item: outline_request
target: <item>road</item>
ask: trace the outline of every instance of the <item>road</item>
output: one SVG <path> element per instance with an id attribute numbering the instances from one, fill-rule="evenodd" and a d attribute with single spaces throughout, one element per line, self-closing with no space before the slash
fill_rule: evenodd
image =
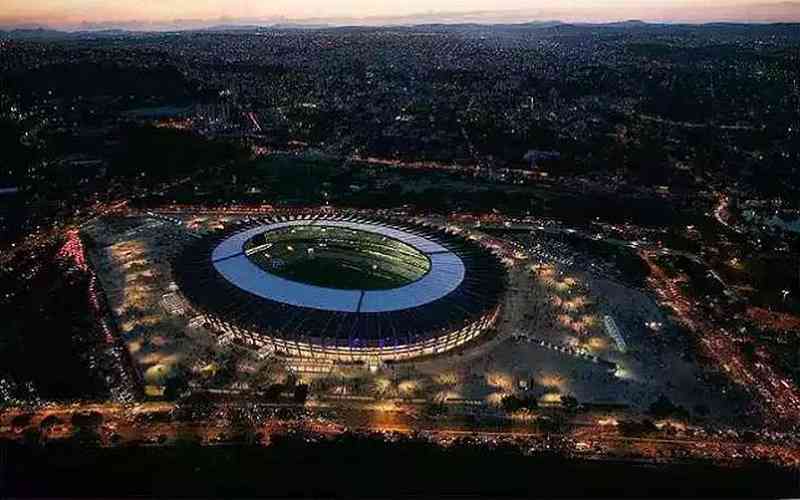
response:
<path id="1" fill-rule="evenodd" d="M 697 338 L 706 357 L 715 361 L 732 381 L 754 394 L 768 420 L 767 423 L 774 428 L 784 428 L 788 425 L 795 426 L 800 419 L 800 392 L 795 384 L 789 379 L 773 369 L 768 359 L 760 359 L 751 363 L 745 359 L 738 338 L 728 330 L 717 325 L 703 312 L 692 306 L 690 298 L 685 295 L 681 288 L 659 265 L 652 255 L 645 251 L 641 251 L 640 256 L 650 270 L 649 283 L 675 315 Z"/>
<path id="2" fill-rule="evenodd" d="M 44 418 L 53 417 L 59 420 L 43 433 L 46 439 L 68 439 L 75 430 L 70 422 L 74 414 L 96 412 L 102 415 L 102 422 L 97 429 L 101 445 L 110 446 L 134 442 L 147 445 L 169 444 L 182 439 L 195 439 L 207 445 L 231 444 L 239 436 L 250 435 L 266 446 L 277 436 L 299 431 L 322 437 L 332 438 L 348 432 L 364 435 L 380 435 L 386 439 L 416 437 L 446 446 L 456 440 L 464 439 L 489 446 L 511 444 L 529 452 L 547 450 L 569 457 L 577 456 L 604 459 L 644 459 L 654 461 L 709 459 L 722 463 L 762 461 L 790 467 L 800 467 L 800 449 L 797 440 L 774 440 L 749 443 L 725 433 L 688 435 L 683 431 L 652 431 L 649 435 L 635 436 L 626 435 L 616 426 L 601 422 L 589 414 L 577 414 L 558 431 L 544 433 L 534 421 L 506 421 L 494 425 L 478 424 L 456 417 L 428 418 L 406 408 L 376 409 L 330 406 L 322 410 L 291 405 L 274 405 L 227 401 L 214 405 L 203 418 L 181 417 L 179 405 L 166 402 L 153 402 L 137 404 L 94 403 L 49 405 L 30 413 L 20 409 L 5 412 L 0 418 L 0 438 L 24 439 L 25 429 L 40 428 Z M 276 417 L 275 410 L 289 406 L 297 410 L 294 416 Z M 24 423 L 16 422 L 22 414 L 29 416 Z M 335 413 L 333 419 L 325 415 Z"/>

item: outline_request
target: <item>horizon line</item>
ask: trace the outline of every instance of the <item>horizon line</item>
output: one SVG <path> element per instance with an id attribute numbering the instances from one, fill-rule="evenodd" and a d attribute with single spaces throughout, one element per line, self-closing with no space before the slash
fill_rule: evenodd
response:
<path id="1" fill-rule="evenodd" d="M 249 21 L 240 23 L 198 19 L 194 20 L 150 21 L 106 21 L 71 23 L 61 26 L 44 23 L 5 23 L 0 20 L 0 32 L 23 31 L 48 31 L 64 33 L 82 33 L 112 31 L 136 33 L 209 31 L 231 29 L 298 29 L 313 30 L 337 28 L 404 28 L 446 26 L 523 26 L 527 25 L 602 26 L 634 24 L 657 26 L 691 26 L 728 25 L 759 26 L 800 24 L 800 20 L 736 20 L 726 19 L 697 21 L 689 20 L 661 20 L 657 21 L 634 19 L 626 19 L 603 21 L 580 20 L 568 21 L 557 19 L 548 20 L 506 21 L 429 21 L 386 23 L 368 23 L 325 22 L 313 20 L 290 20 L 267 22 L 259 22 Z M 179 26 L 183 23 L 198 23 L 194 26 Z"/>
<path id="2" fill-rule="evenodd" d="M 341 15 L 319 16 L 289 16 L 283 15 L 196 17 L 161 19 L 105 19 L 96 21 L 79 17 L 54 16 L 50 18 L 0 16 L 0 29 L 39 29 L 72 32 L 81 31 L 116 30 L 139 31 L 188 31 L 212 28 L 229 28 L 244 27 L 273 28 L 278 26 L 351 27 L 376 27 L 472 24 L 477 25 L 516 25 L 549 23 L 602 25 L 638 22 L 644 24 L 695 25 L 728 23 L 733 24 L 789 24 L 800 23 L 800 2 L 778 0 L 770 3 L 743 2 L 723 9 L 707 6 L 691 10 L 662 11 L 655 15 L 636 15 L 643 12 L 630 12 L 628 16 L 605 15 L 600 11 L 591 10 L 535 9 L 511 9 L 423 12 L 405 14 L 352 16 Z"/>

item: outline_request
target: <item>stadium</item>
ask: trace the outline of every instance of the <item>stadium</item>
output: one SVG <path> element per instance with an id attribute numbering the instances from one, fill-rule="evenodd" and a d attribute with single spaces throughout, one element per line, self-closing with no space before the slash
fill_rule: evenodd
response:
<path id="1" fill-rule="evenodd" d="M 492 252 L 475 242 L 432 226 L 346 216 L 307 216 L 249 219 L 209 234 L 185 246 L 173 262 L 174 280 L 192 308 L 217 333 L 234 337 L 240 344 L 286 356 L 369 363 L 398 361 L 445 352 L 478 337 L 496 324 L 506 283 L 506 268 Z"/>

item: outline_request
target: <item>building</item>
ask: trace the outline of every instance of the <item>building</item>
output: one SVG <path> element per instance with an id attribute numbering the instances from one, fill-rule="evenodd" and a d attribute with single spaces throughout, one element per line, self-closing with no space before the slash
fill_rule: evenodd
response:
<path id="1" fill-rule="evenodd" d="M 250 220 L 221 230 L 186 246 L 173 264 L 176 283 L 192 308 L 204 317 L 207 325 L 221 334 L 231 334 L 241 343 L 257 349 L 267 348 L 283 356 L 323 358 L 341 362 L 390 362 L 443 353 L 474 339 L 496 324 L 506 283 L 506 270 L 498 258 L 488 249 L 474 242 L 434 227 L 334 215 L 328 216 Z"/>

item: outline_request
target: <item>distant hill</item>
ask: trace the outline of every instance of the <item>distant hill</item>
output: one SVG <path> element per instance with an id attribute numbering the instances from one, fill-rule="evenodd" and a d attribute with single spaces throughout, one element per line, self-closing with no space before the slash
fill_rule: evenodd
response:
<path id="1" fill-rule="evenodd" d="M 78 30 L 61 30 L 32 25 L 7 27 L 0 26 L 0 37 L 15 39 L 41 39 L 119 37 L 128 35 L 137 36 L 167 32 L 208 33 L 234 33 L 241 34 L 285 30 L 329 30 L 333 32 L 367 32 L 377 30 L 385 30 L 427 32 L 459 32 L 481 34 L 488 31 L 513 33 L 528 30 L 560 29 L 564 30 L 599 29 L 640 30 L 678 29 L 769 30 L 773 29 L 794 30 L 800 28 L 799 23 L 765 23 L 719 22 L 701 24 L 689 23 L 660 23 L 634 19 L 622 21 L 603 23 L 577 22 L 565 22 L 557 20 L 513 23 L 452 22 L 419 22 L 376 24 L 367 24 L 335 22 L 288 22 L 237 24 L 218 24 L 200 27 L 188 25 L 181 27 L 175 23 L 160 25 L 143 25 L 138 29 L 136 23 L 128 23 L 129 27 L 106 27 L 102 24 L 82 24 Z"/>

